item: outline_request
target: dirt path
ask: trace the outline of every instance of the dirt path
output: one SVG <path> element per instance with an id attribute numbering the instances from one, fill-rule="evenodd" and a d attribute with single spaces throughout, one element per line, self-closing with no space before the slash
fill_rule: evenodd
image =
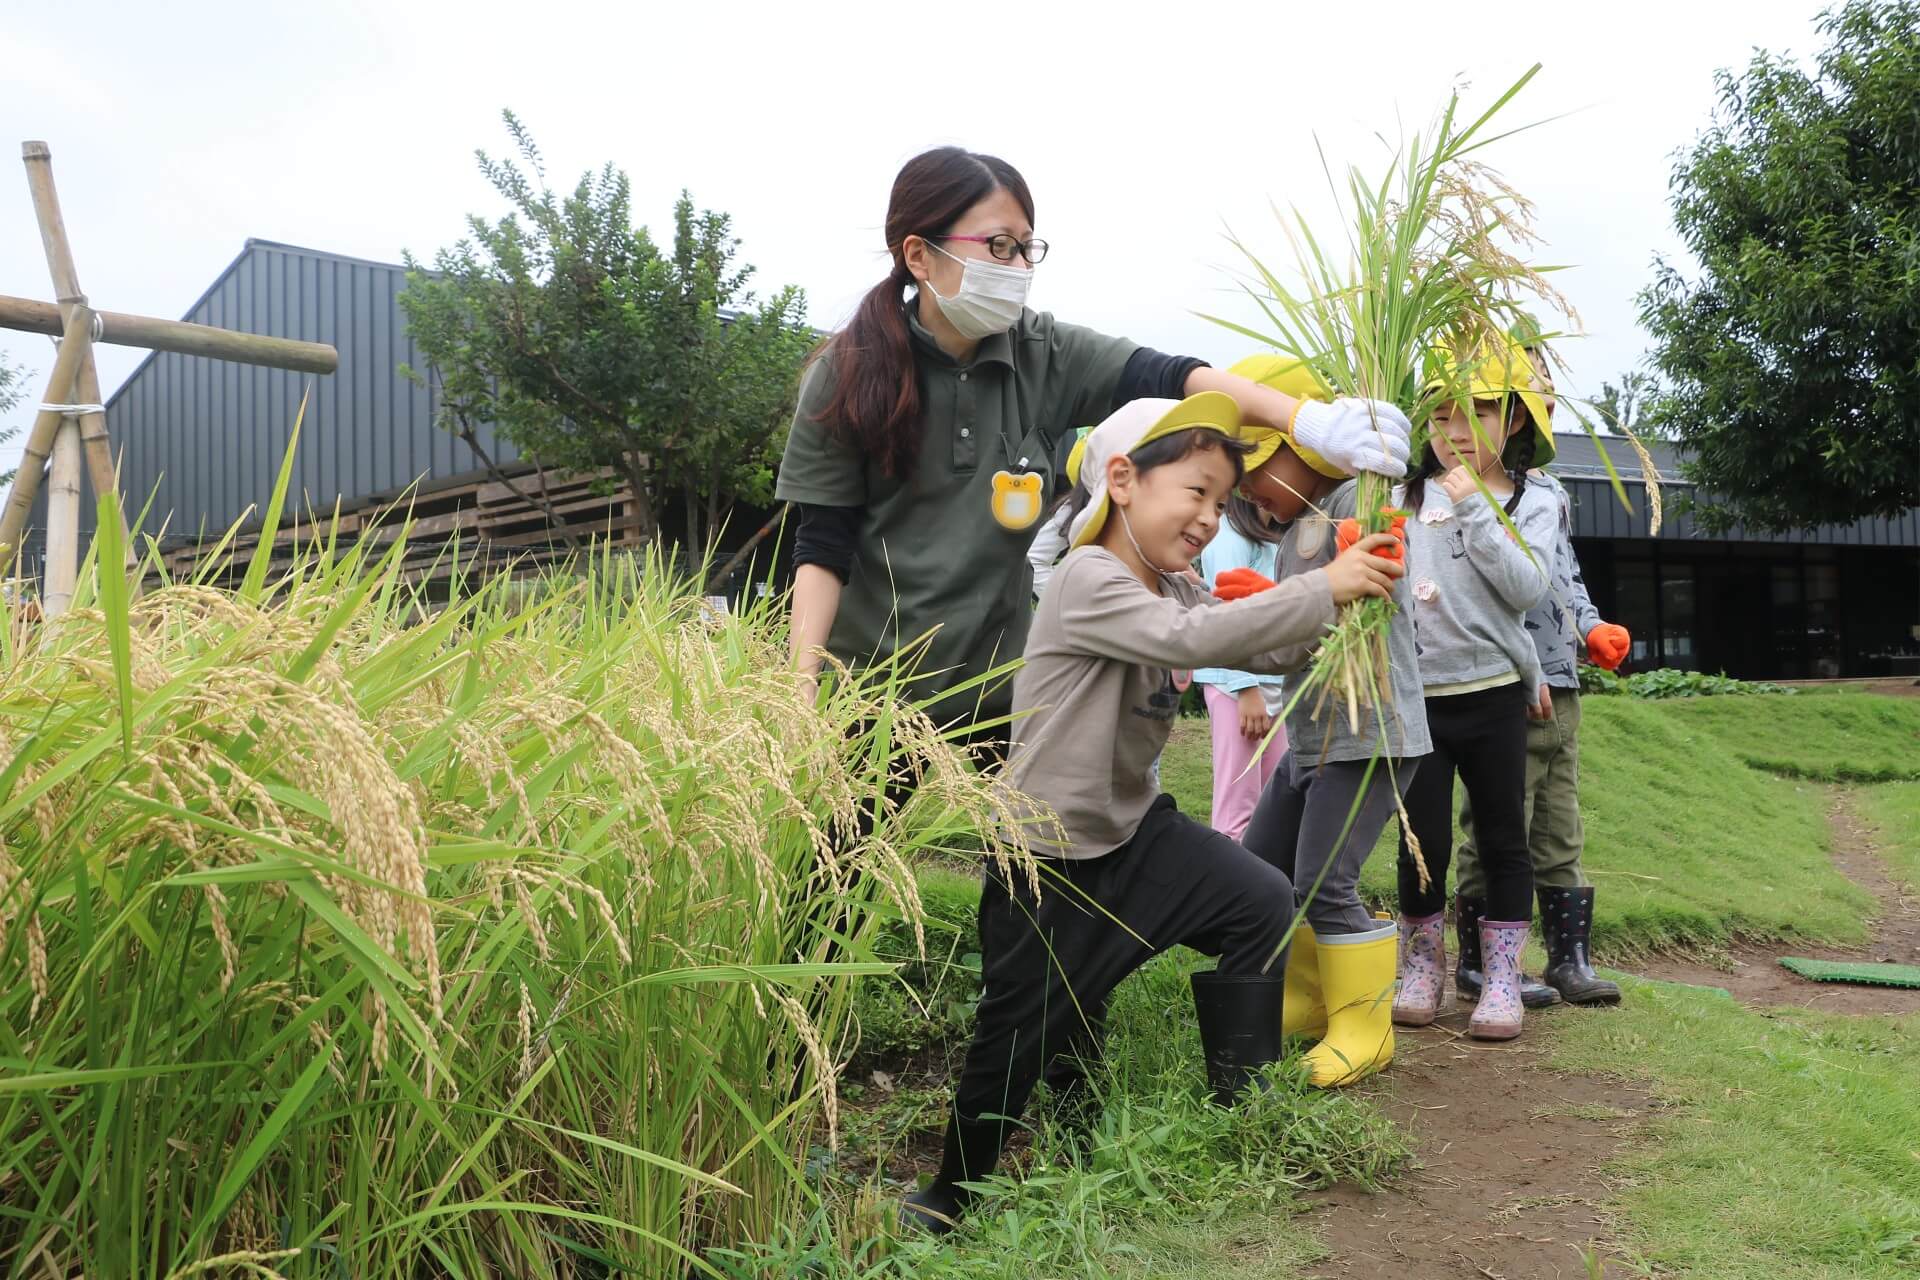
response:
<path id="1" fill-rule="evenodd" d="M 1680 958 L 1662 958 L 1641 966 L 1642 977 L 1725 989 L 1750 1007 L 1800 1006 L 1847 1014 L 1908 1014 L 1920 1012 L 1920 990 L 1838 983 L 1817 983 L 1794 974 L 1778 965 L 1780 955 L 1920 965 L 1920 901 L 1890 877 L 1875 849 L 1872 828 L 1854 811 L 1850 791 L 1836 789 L 1829 812 L 1834 864 L 1841 873 L 1867 891 L 1879 905 L 1880 916 L 1873 921 L 1869 942 L 1861 948 L 1836 948 L 1797 944 L 1740 945 L 1730 954 L 1728 968 Z"/>
<path id="2" fill-rule="evenodd" d="M 1326 1280 L 1402 1276 L 1507 1280 L 1571 1280 L 1589 1275 L 1582 1252 L 1613 1258 L 1603 1203 L 1613 1191 L 1600 1172 L 1647 1112 L 1649 1092 L 1638 1086 L 1551 1071 L 1545 1067 L 1555 1018 L 1607 1016 L 1606 1011 L 1566 1009 L 1530 1018 L 1527 1036 L 1507 1045 L 1482 1044 L 1464 1038 L 1469 1005 L 1456 1004 L 1431 1028 L 1399 1032 L 1393 1069 L 1369 1088 L 1385 1110 L 1414 1134 L 1418 1152 L 1416 1169 L 1377 1195 L 1342 1185 L 1320 1194 L 1310 1220 L 1332 1252 L 1329 1261 L 1307 1274 Z"/>

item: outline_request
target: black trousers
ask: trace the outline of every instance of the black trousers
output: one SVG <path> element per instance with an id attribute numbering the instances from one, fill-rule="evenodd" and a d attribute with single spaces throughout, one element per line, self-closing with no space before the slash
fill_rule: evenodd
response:
<path id="1" fill-rule="evenodd" d="M 1398 874 L 1401 912 L 1409 916 L 1428 916 L 1444 910 L 1453 835 L 1452 795 L 1456 772 L 1464 784 L 1474 817 L 1475 838 L 1485 875 L 1487 920 L 1522 921 L 1532 918 L 1533 883 L 1524 812 L 1527 745 L 1527 693 L 1520 682 L 1479 691 L 1424 699 L 1433 750 L 1418 769 L 1404 797 L 1408 814 L 1432 881 L 1423 891 L 1403 833 L 1400 843 Z"/>
<path id="2" fill-rule="evenodd" d="M 984 987 L 972 1041 L 955 1090 L 955 1110 L 966 1123 L 997 1116 L 1009 1123 L 1021 1117 L 1035 1083 L 1058 1057 L 1086 1052 L 1098 1039 L 1097 1017 L 1117 984 L 1152 957 L 1181 943 L 1219 958 L 1220 973 L 1282 975 L 1285 957 L 1277 952 L 1293 911 L 1293 887 L 1286 876 L 1230 839 L 1180 814 L 1170 796 L 1160 796 L 1128 845 L 1096 859 L 1045 861 L 1038 902 L 1022 874 L 1009 883 L 995 869 L 986 874 L 979 913 Z"/>

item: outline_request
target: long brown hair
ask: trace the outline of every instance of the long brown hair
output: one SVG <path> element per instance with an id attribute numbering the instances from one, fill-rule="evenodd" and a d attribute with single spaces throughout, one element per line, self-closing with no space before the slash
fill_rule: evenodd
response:
<path id="1" fill-rule="evenodd" d="M 900 481 L 913 473 L 922 443 L 921 396 L 903 304 L 903 290 L 914 280 L 904 260 L 903 241 L 911 234 L 934 239 L 951 228 L 970 208 L 1000 189 L 1012 195 L 1031 223 L 1034 217 L 1033 200 L 1024 178 L 1005 160 L 946 146 L 917 155 L 902 167 L 892 187 L 884 231 L 893 269 L 865 295 L 846 327 L 824 342 L 815 355 L 831 353 L 834 381 L 831 397 L 817 416 L 835 438 L 879 461 L 885 475 Z"/>

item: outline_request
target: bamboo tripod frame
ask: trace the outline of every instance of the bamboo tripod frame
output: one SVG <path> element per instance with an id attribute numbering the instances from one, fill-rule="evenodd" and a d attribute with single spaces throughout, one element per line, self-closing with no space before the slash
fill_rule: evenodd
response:
<path id="1" fill-rule="evenodd" d="M 332 373 L 337 367 L 337 352 L 329 345 L 240 333 L 202 325 L 92 310 L 80 285 L 53 178 L 50 149 L 43 141 L 23 142 L 22 155 L 57 304 L 0 296 L 0 328 L 60 335 L 59 352 L 16 479 L 0 517 L 0 572 L 14 566 L 43 473 L 48 487 L 48 520 L 42 613 L 51 619 L 69 607 L 79 564 L 79 513 L 82 466 L 96 495 L 119 492 L 92 345 L 102 341 L 318 373 Z M 131 559 L 134 554 L 131 538 L 122 540 Z"/>

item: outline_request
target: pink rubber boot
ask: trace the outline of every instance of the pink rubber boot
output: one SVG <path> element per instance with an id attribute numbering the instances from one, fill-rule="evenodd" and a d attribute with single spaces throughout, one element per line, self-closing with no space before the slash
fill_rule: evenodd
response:
<path id="1" fill-rule="evenodd" d="M 1392 1020 L 1395 1025 L 1418 1027 L 1431 1024 L 1436 1016 L 1445 966 L 1443 915 L 1437 913 L 1424 917 L 1401 916 L 1399 922 L 1399 988 L 1392 1005 Z"/>
<path id="2" fill-rule="evenodd" d="M 1506 922 L 1482 919 L 1480 926 L 1485 979 L 1481 997 L 1469 1021 L 1468 1032 L 1472 1038 L 1497 1041 L 1514 1039 L 1521 1034 L 1524 1009 L 1521 997 L 1521 953 L 1529 928 L 1529 921 Z"/>

